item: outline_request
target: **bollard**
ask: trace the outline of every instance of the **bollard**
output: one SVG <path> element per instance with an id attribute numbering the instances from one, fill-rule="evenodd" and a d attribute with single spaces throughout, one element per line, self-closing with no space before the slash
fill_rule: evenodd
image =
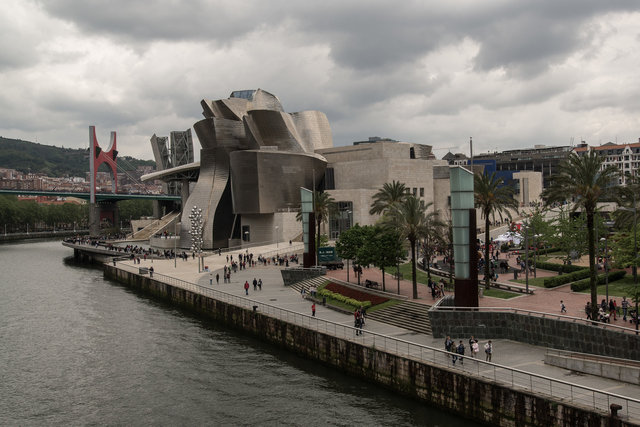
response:
<path id="1" fill-rule="evenodd" d="M 257 309 L 258 307 L 259 306 L 255 305 L 253 307 L 253 312 L 257 312 Z"/>
<path id="2" fill-rule="evenodd" d="M 613 403 L 611 404 L 610 405 L 611 415 L 612 417 L 616 417 L 618 416 L 617 412 L 622 409 L 622 406 L 618 404 L 614 403 Z"/>

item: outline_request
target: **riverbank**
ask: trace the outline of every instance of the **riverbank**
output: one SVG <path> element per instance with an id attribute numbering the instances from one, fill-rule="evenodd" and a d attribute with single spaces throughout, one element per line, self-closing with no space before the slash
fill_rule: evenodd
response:
<path id="1" fill-rule="evenodd" d="M 71 237 L 79 235 L 83 236 L 88 235 L 89 231 L 87 230 L 62 230 L 58 231 L 48 231 L 38 232 L 20 233 L 0 234 L 0 243 L 23 241 L 24 240 L 47 239 L 53 239 Z"/>
<path id="2" fill-rule="evenodd" d="M 288 349 L 306 357 L 428 403 L 492 425 L 582 425 L 588 422 L 592 425 L 606 425 L 610 421 L 606 397 L 593 396 L 592 402 L 598 402 L 598 409 L 568 403 L 564 394 L 546 397 L 542 385 L 533 392 L 527 390 L 526 372 L 519 371 L 518 387 L 513 391 L 506 383 L 513 383 L 515 370 L 466 357 L 464 366 L 452 365 L 450 357 L 433 347 L 440 347 L 440 341 L 372 321 L 367 322 L 367 333 L 361 338 L 355 337 L 350 316 L 336 313 L 319 306 L 315 317 L 311 316 L 310 304 L 282 285 L 278 270 L 272 267 L 258 267 L 237 272 L 230 283 L 215 285 L 215 272 L 225 263 L 226 255 L 207 257 L 207 262 L 213 269 L 212 273 L 198 274 L 195 262 L 154 262 L 155 271 L 154 278 L 138 274 L 139 270 L 126 262 L 118 263 L 118 267 L 106 266 L 105 273 L 128 285 Z M 538 370 L 545 352 L 522 344 L 499 340 L 495 342 L 500 350 L 497 359 L 522 368 L 524 358 L 532 358 L 526 364 Z M 251 282 L 254 276 L 264 281 L 264 291 L 251 292 L 247 298 L 242 287 L 245 279 Z M 565 378 L 567 370 L 551 370 L 553 378 Z M 576 385 L 570 393 L 582 394 L 591 392 Z M 597 381 L 599 389 L 611 388 L 614 383 Z M 542 380 L 542 376 L 533 376 L 534 384 Z M 635 425 L 627 420 L 620 425 Z M 634 396 L 638 393 L 630 390 L 627 395 Z M 494 377 L 485 375 L 492 370 Z M 399 351 L 400 344 L 406 348 Z"/>

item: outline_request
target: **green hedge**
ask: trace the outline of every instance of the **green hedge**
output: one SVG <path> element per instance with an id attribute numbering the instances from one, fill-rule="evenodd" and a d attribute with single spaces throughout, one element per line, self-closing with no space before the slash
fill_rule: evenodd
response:
<path id="1" fill-rule="evenodd" d="M 367 308 L 371 306 L 371 301 L 359 301 L 355 299 L 347 297 L 339 293 L 336 293 L 326 289 L 320 289 L 317 293 L 322 296 L 336 300 L 348 305 L 352 306 L 356 308 L 362 307 Z"/>
<path id="2" fill-rule="evenodd" d="M 571 284 L 571 290 L 576 292 L 584 290 L 590 288 L 590 278 L 585 279 L 577 281 Z M 609 283 L 622 279 L 626 275 L 626 271 L 622 270 L 610 272 L 608 278 Z M 606 274 L 601 274 L 597 276 L 597 285 L 605 284 L 606 280 Z"/>
<path id="3" fill-rule="evenodd" d="M 546 278 L 543 283 L 545 288 L 552 288 L 571 282 L 589 277 L 590 273 L 589 269 L 582 268 L 578 271 L 574 271 L 574 272 L 557 276 Z"/>
<path id="4" fill-rule="evenodd" d="M 565 273 L 570 273 L 583 270 L 588 270 L 588 267 L 579 266 L 575 265 L 566 265 L 547 262 L 541 261 L 536 262 L 536 267 L 541 269 Z"/>

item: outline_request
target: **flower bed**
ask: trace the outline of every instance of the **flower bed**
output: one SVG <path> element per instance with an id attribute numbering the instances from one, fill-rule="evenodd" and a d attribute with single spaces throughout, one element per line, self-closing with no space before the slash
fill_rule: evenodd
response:
<path id="1" fill-rule="evenodd" d="M 372 306 L 380 304 L 388 301 L 390 299 L 365 292 L 331 282 L 326 285 L 323 289 L 342 295 L 346 297 L 354 300 L 363 302 L 370 301 Z"/>

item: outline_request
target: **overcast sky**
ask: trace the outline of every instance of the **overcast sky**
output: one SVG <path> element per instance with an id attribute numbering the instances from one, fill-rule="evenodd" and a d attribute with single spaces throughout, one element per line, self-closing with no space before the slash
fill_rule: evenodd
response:
<path id="1" fill-rule="evenodd" d="M 101 146 L 108 147 L 110 131 L 117 131 L 120 153 L 152 160 L 149 136 L 189 128 L 202 117 L 199 100 L 227 98 L 233 90 L 262 88 L 278 96 L 286 111 L 319 110 L 328 115 L 336 147 L 375 136 L 432 145 L 439 159 L 449 150 L 468 152 L 469 137 L 473 136 L 475 153 L 529 147 L 535 144 L 566 145 L 584 140 L 591 144 L 637 141 L 640 136 L 640 3 L 636 0 L 554 0 L 340 1 L 119 0 L 4 0 L 0 9 L 0 136 L 74 148 L 88 147 L 88 126 L 95 125 Z"/>

